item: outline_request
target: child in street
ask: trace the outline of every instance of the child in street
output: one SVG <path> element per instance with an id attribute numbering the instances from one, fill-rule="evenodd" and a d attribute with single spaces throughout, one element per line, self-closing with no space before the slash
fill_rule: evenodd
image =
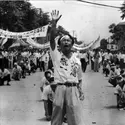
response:
<path id="1" fill-rule="evenodd" d="M 54 82 L 54 77 L 51 77 L 49 81 L 50 83 L 50 84 L 44 87 L 42 94 L 42 99 L 44 103 L 44 107 L 45 111 L 46 120 L 49 121 L 51 120 L 52 111 L 52 107 L 54 94 L 53 88 L 52 87 L 54 86 L 50 85 Z"/>

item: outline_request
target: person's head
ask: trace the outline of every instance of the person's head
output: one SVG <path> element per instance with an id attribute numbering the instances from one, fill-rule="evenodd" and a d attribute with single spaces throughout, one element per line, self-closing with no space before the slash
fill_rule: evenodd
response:
<path id="1" fill-rule="evenodd" d="M 44 75 L 47 80 L 49 81 L 51 77 L 52 73 L 51 70 L 46 70 L 48 71 L 45 71 Z"/>
<path id="2" fill-rule="evenodd" d="M 70 53 L 73 45 L 74 44 L 74 40 L 72 36 L 68 34 L 66 35 L 61 36 L 58 40 L 58 44 L 62 52 L 68 54 L 66 53 Z"/>
<path id="3" fill-rule="evenodd" d="M 14 67 L 17 68 L 17 63 L 14 63 Z"/>
<path id="4" fill-rule="evenodd" d="M 116 69 L 119 69 L 119 65 L 116 65 Z"/>
<path id="5" fill-rule="evenodd" d="M 121 75 L 120 75 L 118 76 L 117 77 L 117 84 L 121 85 L 121 83 L 123 79 Z"/>

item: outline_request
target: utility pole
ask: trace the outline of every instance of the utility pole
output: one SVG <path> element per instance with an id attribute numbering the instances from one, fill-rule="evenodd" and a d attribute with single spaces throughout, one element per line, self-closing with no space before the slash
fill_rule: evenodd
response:
<path id="1" fill-rule="evenodd" d="M 73 36 L 74 38 L 75 31 L 74 29 L 73 32 Z"/>

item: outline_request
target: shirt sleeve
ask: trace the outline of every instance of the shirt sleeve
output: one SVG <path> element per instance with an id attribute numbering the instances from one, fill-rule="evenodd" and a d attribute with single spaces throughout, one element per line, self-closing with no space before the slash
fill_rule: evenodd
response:
<path id="1" fill-rule="evenodd" d="M 119 91 L 119 87 L 117 85 L 114 90 L 114 94 L 118 94 L 119 93 L 118 89 Z"/>
<path id="2" fill-rule="evenodd" d="M 4 74 L 5 76 L 9 74 L 10 74 L 9 70 L 5 69 Z"/>

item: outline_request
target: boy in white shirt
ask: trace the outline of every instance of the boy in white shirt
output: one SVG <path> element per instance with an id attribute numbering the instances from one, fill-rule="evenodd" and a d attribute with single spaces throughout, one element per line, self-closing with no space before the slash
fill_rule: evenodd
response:
<path id="1" fill-rule="evenodd" d="M 46 72 L 45 70 L 44 77 L 42 79 L 40 87 L 41 91 L 43 92 L 44 87 L 50 84 L 50 79 L 52 76 L 52 71 L 51 70 L 47 70 Z"/>
<path id="2" fill-rule="evenodd" d="M 53 101 L 54 91 L 52 90 L 52 86 L 51 85 L 54 80 L 54 77 L 51 77 L 49 81 L 50 81 L 50 84 L 44 87 L 42 94 L 42 99 L 44 102 L 45 115 L 47 120 L 50 121 L 51 120 L 52 112 L 52 107 Z"/>

